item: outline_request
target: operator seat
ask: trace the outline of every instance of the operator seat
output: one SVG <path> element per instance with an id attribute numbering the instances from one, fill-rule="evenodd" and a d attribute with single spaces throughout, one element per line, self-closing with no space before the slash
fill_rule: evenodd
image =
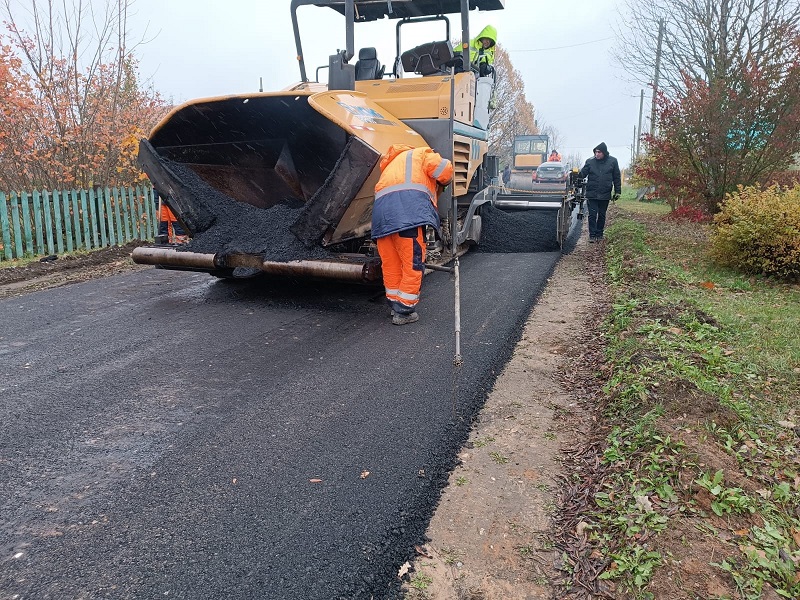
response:
<path id="1" fill-rule="evenodd" d="M 431 42 L 421 45 L 402 53 L 401 58 L 402 65 L 405 72 L 413 72 L 424 76 L 447 73 L 447 68 L 453 64 L 454 55 L 452 47 L 449 42 L 445 41 L 439 42 Z"/>
<path id="2" fill-rule="evenodd" d="M 376 48 L 372 47 L 366 47 L 359 50 L 359 55 L 358 60 L 355 65 L 355 78 L 357 81 L 378 79 L 382 79 L 385 67 L 381 65 L 377 58 Z"/>

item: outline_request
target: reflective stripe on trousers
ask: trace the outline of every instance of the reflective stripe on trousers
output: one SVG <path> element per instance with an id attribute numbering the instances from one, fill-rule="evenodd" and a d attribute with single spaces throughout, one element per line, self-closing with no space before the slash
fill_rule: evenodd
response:
<path id="1" fill-rule="evenodd" d="M 391 234 L 377 240 L 377 248 L 381 259 L 384 284 L 388 303 L 398 314 L 409 314 L 413 312 L 419 300 L 426 253 L 424 226 Z"/>

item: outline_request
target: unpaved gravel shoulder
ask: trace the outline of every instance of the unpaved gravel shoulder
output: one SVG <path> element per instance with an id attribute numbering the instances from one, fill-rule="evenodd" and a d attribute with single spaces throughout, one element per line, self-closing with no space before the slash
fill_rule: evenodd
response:
<path id="1" fill-rule="evenodd" d="M 0 300 L 46 289 L 132 271 L 153 268 L 148 265 L 137 265 L 131 258 L 131 253 L 135 247 L 140 246 L 144 242 L 133 242 L 126 245 L 110 247 L 81 254 L 55 256 L 45 259 L 32 261 L 22 266 L 16 266 L 14 262 L 0 262 Z"/>
<path id="2" fill-rule="evenodd" d="M 460 456 L 461 464 L 452 473 L 427 534 L 430 542 L 418 549 L 418 556 L 407 575 L 406 598 L 414 600 L 530 600 L 556 597 L 552 524 L 552 516 L 559 500 L 558 479 L 563 470 L 559 461 L 561 449 L 576 442 L 573 429 L 565 424 L 588 419 L 561 381 L 559 373 L 570 369 L 569 363 L 586 328 L 592 308 L 602 292 L 591 285 L 591 271 L 599 268 L 602 245 L 588 245 L 585 232 L 572 252 L 562 257 L 528 320 L 512 358 L 499 377 Z"/>

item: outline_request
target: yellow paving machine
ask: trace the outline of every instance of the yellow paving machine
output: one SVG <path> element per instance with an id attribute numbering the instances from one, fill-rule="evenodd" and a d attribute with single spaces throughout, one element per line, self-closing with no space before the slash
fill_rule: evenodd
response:
<path id="1" fill-rule="evenodd" d="M 380 261 L 370 235 L 372 206 L 380 156 L 393 144 L 427 145 L 454 162 L 455 181 L 439 198 L 442 234 L 429 233 L 429 266 L 444 265 L 481 239 L 481 207 L 492 200 L 488 185 L 498 177 L 496 159 L 488 156 L 488 127 L 493 75 L 482 77 L 470 67 L 468 52 L 463 56 L 454 53 L 450 39 L 470 40 L 470 10 L 502 10 L 506 0 L 292 0 L 290 6 L 301 81 L 282 90 L 193 100 L 174 108 L 140 144 L 139 162 L 190 238 L 188 245 L 140 247 L 133 252 L 134 262 L 176 269 L 205 271 L 224 278 L 266 273 L 367 282 L 380 282 Z M 316 73 L 327 71 L 327 82 L 310 81 L 304 55 L 297 7 L 309 5 L 344 16 L 344 50 L 333 52 Z M 396 54 L 390 68 L 379 60 L 375 48 L 354 49 L 354 30 L 381 19 L 395 19 Z M 442 28 L 439 38 L 405 49 L 401 35 L 422 23 Z M 451 29 L 451 15 L 457 15 L 457 31 Z"/>

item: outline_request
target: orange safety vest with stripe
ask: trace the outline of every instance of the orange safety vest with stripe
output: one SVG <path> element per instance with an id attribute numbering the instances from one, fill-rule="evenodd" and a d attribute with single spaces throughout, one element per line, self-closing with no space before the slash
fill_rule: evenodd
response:
<path id="1" fill-rule="evenodd" d="M 440 223 L 437 207 L 437 184 L 446 185 L 453 179 L 453 164 L 428 147 L 415 148 L 402 144 L 393 144 L 379 163 L 382 173 L 377 184 L 373 208 L 371 237 L 375 239 L 423 225 L 431 225 L 439 229 Z"/>

